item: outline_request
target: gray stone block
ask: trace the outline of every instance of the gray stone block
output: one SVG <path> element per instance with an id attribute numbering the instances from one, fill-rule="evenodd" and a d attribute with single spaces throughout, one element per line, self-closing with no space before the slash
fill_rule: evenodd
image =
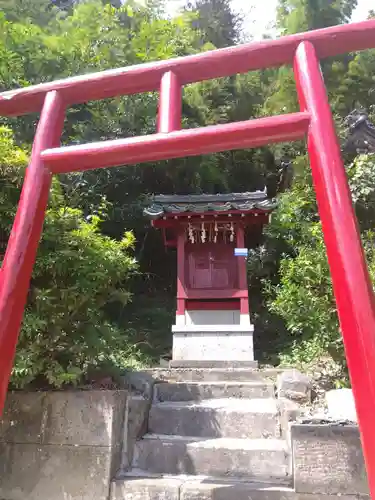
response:
<path id="1" fill-rule="evenodd" d="M 127 438 L 134 439 L 139 439 L 148 432 L 148 427 L 149 411 L 151 403 L 150 401 L 145 399 L 141 396 L 130 396 L 127 403 L 128 421 Z"/>
<path id="2" fill-rule="evenodd" d="M 264 480 L 270 482 L 284 483 L 290 481 L 290 462 L 285 443 L 281 440 L 269 439 L 250 440 L 234 439 L 203 439 L 148 435 L 136 444 L 133 464 L 134 468 L 145 470 L 151 473 L 206 475 L 220 477 L 245 477 L 254 480 Z"/>
<path id="3" fill-rule="evenodd" d="M 220 483 L 219 481 L 211 482 L 208 479 L 203 481 L 187 481 L 181 487 L 180 500 L 276 500 L 337 500 L 337 496 L 324 495 L 320 494 L 299 494 L 289 488 L 283 487 L 274 487 L 258 483 L 232 482 L 224 482 Z M 359 496 L 349 495 L 340 496 L 340 500 L 359 500 Z"/>
<path id="4" fill-rule="evenodd" d="M 67 500 L 91 500 L 95 494 L 95 500 L 108 500 L 110 481 L 120 467 L 125 407 L 127 396 L 127 391 L 104 391 L 73 391 L 37 393 L 27 393 L 17 392 L 9 394 L 0 430 L 0 498 L 7 500 Z"/>
<path id="5" fill-rule="evenodd" d="M 10 392 L 7 397 L 3 413 L 0 420 L 0 442 L 17 443 L 42 443 L 44 438 L 46 422 L 48 421 L 47 407 L 45 406 L 46 392 L 30 392 L 26 393 L 20 392 Z"/>
<path id="6" fill-rule="evenodd" d="M 277 402 L 280 414 L 280 419 L 281 435 L 287 442 L 289 445 L 291 442 L 291 433 L 290 431 L 292 423 L 297 421 L 301 413 L 301 408 L 299 404 L 290 400 L 286 399 L 278 399 Z"/>
<path id="7" fill-rule="evenodd" d="M 326 393 L 325 398 L 327 406 L 327 414 L 329 419 L 338 421 L 339 420 L 349 421 L 353 423 L 357 423 L 357 416 L 354 397 L 352 390 L 353 389 L 344 388 L 340 389 L 332 390 Z"/>
<path id="8" fill-rule="evenodd" d="M 195 401 L 218 398 L 268 398 L 274 396 L 274 389 L 273 384 L 261 381 L 254 381 L 250 382 L 160 382 L 155 385 L 154 390 L 154 400 L 162 402 L 167 401 Z"/>
<path id="9" fill-rule="evenodd" d="M 288 488 L 271 488 L 265 485 L 253 483 L 229 482 L 220 482 L 218 481 L 212 482 L 208 481 L 188 481 L 182 485 L 181 490 L 180 500 L 257 500 L 293 500 L 293 491 Z"/>
<path id="10" fill-rule="evenodd" d="M 123 443 L 121 468 L 125 470 L 129 468 L 133 458 L 135 442 L 148 432 L 148 427 L 149 411 L 151 403 L 150 399 L 146 399 L 141 395 L 132 395 L 128 397 L 123 429 Z"/>
<path id="11" fill-rule="evenodd" d="M 261 372 L 250 368 L 223 368 L 201 369 L 175 368 L 177 369 L 151 369 L 146 372 L 150 374 L 157 380 L 162 381 L 189 382 L 201 382 L 234 381 L 262 381 L 264 378 Z"/>
<path id="12" fill-rule="evenodd" d="M 127 478 L 116 482 L 113 487 L 111 500 L 337 500 L 337 496 L 317 494 L 297 494 L 292 488 L 244 481 L 232 479 L 215 479 L 211 478 L 199 479 L 185 478 L 176 478 L 147 477 Z M 341 495 L 339 500 L 369 500 L 369 496 L 351 495 Z"/>
<path id="13" fill-rule="evenodd" d="M 228 361 L 194 360 L 172 360 L 169 362 L 169 366 L 171 369 L 176 368 L 204 369 L 212 369 L 217 368 L 221 369 L 226 368 L 252 368 L 256 369 L 259 365 L 258 361 L 253 360 L 241 361 Z"/>
<path id="14" fill-rule="evenodd" d="M 192 436 L 210 438 L 222 437 L 233 438 L 280 438 L 280 419 L 276 399 L 253 399 L 249 400 L 237 399 L 213 399 L 200 402 L 172 402 L 153 404 L 150 411 L 149 428 L 150 433 L 173 435 Z"/>
<path id="15" fill-rule="evenodd" d="M 111 487 L 111 500 L 179 500 L 180 494 L 180 488 L 183 481 L 176 479 L 167 479 L 163 478 L 159 479 L 151 478 L 132 478 L 130 477 L 123 480 L 119 480 L 113 483 Z"/>
<path id="16" fill-rule="evenodd" d="M 111 471 L 112 454 L 109 448 L 86 446 L 82 447 L 54 445 L 42 446 L 34 444 L 12 444 L 0 443 L 0 498 L 7 500 L 88 500 L 108 500 Z"/>
<path id="17" fill-rule="evenodd" d="M 47 393 L 45 401 L 45 408 L 47 416 L 42 443 L 51 444 L 62 444 L 92 446 L 117 446 L 122 433 L 127 395 L 127 391 L 113 391 L 96 390 L 92 391 L 75 391 L 51 392 Z"/>
<path id="18" fill-rule="evenodd" d="M 294 424 L 291 429 L 293 456 L 295 487 L 296 491 L 302 493 L 351 494 L 368 494 L 368 485 L 358 428 L 355 426 Z"/>
<path id="19" fill-rule="evenodd" d="M 307 376 L 295 369 L 289 369 L 277 375 L 277 393 L 279 398 L 287 398 L 292 400 L 304 402 L 305 401 L 309 401 L 311 398 L 311 379 Z"/>
<path id="20" fill-rule="evenodd" d="M 8 394 L 5 410 L 0 425 L 0 440 L 4 442 L 13 443 L 65 444 L 74 445 L 109 446 L 118 444 L 122 429 L 127 391 L 96 391 L 65 391 L 29 393 L 17 392 Z"/>
<path id="21" fill-rule="evenodd" d="M 154 373 L 150 369 L 145 371 L 128 371 L 124 374 L 123 379 L 125 383 L 134 394 L 142 395 L 146 399 L 152 399 L 153 388 L 155 381 Z"/>

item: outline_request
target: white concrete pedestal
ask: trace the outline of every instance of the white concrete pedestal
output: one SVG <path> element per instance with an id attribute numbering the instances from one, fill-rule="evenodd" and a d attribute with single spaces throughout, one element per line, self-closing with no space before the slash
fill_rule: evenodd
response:
<path id="1" fill-rule="evenodd" d="M 177 328 L 173 326 L 173 347 L 172 360 L 215 361 L 254 361 L 253 342 L 253 329 L 235 328 L 231 325 L 204 325 L 199 328 L 195 327 Z"/>
<path id="2" fill-rule="evenodd" d="M 216 361 L 254 361 L 253 338 L 254 327 L 250 322 L 249 315 L 240 315 L 239 311 L 187 311 L 185 316 L 176 316 L 176 325 L 172 326 L 173 338 L 172 361 L 193 361 L 197 362 Z"/>

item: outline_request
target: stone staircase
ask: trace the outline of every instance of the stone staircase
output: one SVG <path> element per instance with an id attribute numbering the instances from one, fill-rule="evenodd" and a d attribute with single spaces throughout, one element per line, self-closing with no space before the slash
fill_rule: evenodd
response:
<path id="1" fill-rule="evenodd" d="M 155 379 L 151 406 L 149 412 L 147 432 L 135 444 L 131 467 L 121 472 L 112 486 L 112 500 L 167 500 L 234 499 L 239 495 L 241 499 L 260 498 L 283 498 L 292 492 L 292 463 L 288 429 L 288 422 L 296 416 L 298 409 L 291 401 L 276 399 L 274 387 L 275 371 L 263 372 L 249 368 L 185 369 L 155 370 L 151 373 Z"/>

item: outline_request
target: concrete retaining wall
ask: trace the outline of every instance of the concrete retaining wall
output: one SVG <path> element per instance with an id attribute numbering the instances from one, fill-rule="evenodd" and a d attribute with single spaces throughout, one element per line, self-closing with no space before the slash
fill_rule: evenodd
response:
<path id="1" fill-rule="evenodd" d="M 345 494 L 350 495 L 367 495 L 369 491 L 358 427 L 354 425 L 325 425 L 293 424 L 291 428 L 293 459 L 294 485 L 297 493 L 305 493 L 333 495 Z"/>
<path id="2" fill-rule="evenodd" d="M 0 425 L 0 499 L 5 500 L 93 500 L 107 500 L 111 481 L 121 464 L 124 421 L 127 398 L 127 391 L 76 391 L 72 392 L 10 393 Z"/>
<path id="3" fill-rule="evenodd" d="M 147 431 L 147 423 L 153 383 L 146 382 L 147 387 L 140 386 L 138 395 L 129 394 L 125 391 L 87 391 L 32 393 L 10 393 L 0 426 L 0 500 L 108 500 L 111 482 L 119 469 L 125 470 L 130 466 L 135 442 Z M 358 429 L 356 426 L 291 424 L 290 432 L 293 460 L 294 491 L 287 491 L 291 499 L 344 498 L 368 498 L 368 486 Z"/>

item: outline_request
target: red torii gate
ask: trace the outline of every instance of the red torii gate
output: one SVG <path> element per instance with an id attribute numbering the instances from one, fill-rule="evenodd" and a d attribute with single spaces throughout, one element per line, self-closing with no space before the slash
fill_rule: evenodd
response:
<path id="1" fill-rule="evenodd" d="M 346 176 L 319 62 L 322 58 L 375 47 L 375 20 L 340 26 L 174 59 L 96 73 L 0 93 L 0 116 L 12 116 L 41 111 L 39 122 L 17 212 L 0 274 L 0 415 L 3 408 L 34 262 L 43 224 L 53 174 L 196 155 L 232 149 L 258 147 L 266 144 L 307 138 L 312 171 L 339 317 L 356 405 L 371 494 L 375 499 L 375 431 L 373 421 L 375 413 L 375 319 L 374 296 L 365 260 Z M 181 130 L 181 87 L 186 84 L 284 64 L 293 64 L 301 112 L 223 125 Z M 59 145 L 67 106 L 122 95 L 159 90 L 160 94 L 157 132 L 153 135 L 63 147 Z"/>

